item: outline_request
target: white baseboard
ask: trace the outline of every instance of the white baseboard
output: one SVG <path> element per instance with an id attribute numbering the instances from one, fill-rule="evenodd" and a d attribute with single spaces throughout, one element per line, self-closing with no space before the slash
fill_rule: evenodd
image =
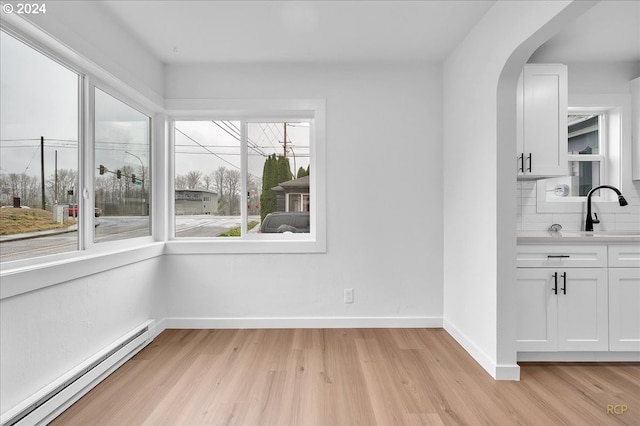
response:
<path id="1" fill-rule="evenodd" d="M 516 364 L 498 364 L 482 350 L 470 339 L 449 321 L 444 319 L 444 329 L 469 353 L 480 366 L 496 380 L 503 380 L 516 381 L 520 380 L 520 367 Z"/>
<path id="2" fill-rule="evenodd" d="M 161 326 L 165 329 L 254 329 L 277 328 L 442 328 L 442 317 L 436 317 L 280 317 L 226 318 L 191 318 L 172 317 L 161 320 L 155 330 Z"/>
<path id="3" fill-rule="evenodd" d="M 640 352 L 518 352 L 517 359 L 520 362 L 640 362 Z"/>

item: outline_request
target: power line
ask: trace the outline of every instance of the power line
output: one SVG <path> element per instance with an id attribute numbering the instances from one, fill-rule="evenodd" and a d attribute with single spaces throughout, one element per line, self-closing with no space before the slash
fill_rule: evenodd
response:
<path id="1" fill-rule="evenodd" d="M 174 129 L 204 149 L 211 154 L 217 157 L 224 162 L 239 170 L 241 168 L 223 158 L 217 154 L 213 152 L 206 147 L 199 143 L 199 142 L 192 138 L 176 127 Z"/>

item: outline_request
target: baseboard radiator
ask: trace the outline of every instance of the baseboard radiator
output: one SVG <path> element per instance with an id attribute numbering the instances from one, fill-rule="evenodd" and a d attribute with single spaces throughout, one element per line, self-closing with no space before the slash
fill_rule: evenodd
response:
<path id="1" fill-rule="evenodd" d="M 79 399 L 147 345 L 152 339 L 150 331 L 153 321 L 147 321 L 127 334 L 121 339 L 103 350 L 33 396 L 7 412 L 0 419 L 1 426 L 14 426 L 43 425 L 48 423 Z"/>

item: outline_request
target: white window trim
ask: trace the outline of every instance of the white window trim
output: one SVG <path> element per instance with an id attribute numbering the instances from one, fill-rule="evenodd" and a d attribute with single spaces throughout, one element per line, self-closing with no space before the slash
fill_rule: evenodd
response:
<path id="1" fill-rule="evenodd" d="M 605 171 L 606 181 L 601 183 L 615 186 L 619 188 L 623 194 L 631 192 L 629 187 L 631 180 L 631 95 L 615 94 L 603 94 L 601 95 L 569 95 L 569 111 L 606 113 L 607 119 L 605 126 L 607 143 L 603 149 L 607 149 Z M 586 197 L 575 197 L 554 201 L 547 201 L 546 186 L 543 181 L 538 181 L 536 187 L 537 213 L 577 213 L 584 214 L 586 210 Z M 604 197 L 596 196 L 592 197 L 592 204 L 599 213 L 631 213 L 630 209 L 620 207 L 615 197 L 611 198 L 608 193 Z"/>
<path id="2" fill-rule="evenodd" d="M 248 233 L 237 239 L 191 238 L 175 238 L 175 203 L 170 199 L 168 212 L 169 222 L 169 235 L 165 252 L 169 254 L 255 253 L 326 253 L 326 182 L 325 100 L 321 99 L 168 99 L 164 104 L 172 121 L 189 120 L 207 120 L 216 119 L 269 121 L 287 119 L 310 119 L 312 123 L 310 139 L 310 167 L 312 171 L 310 178 L 311 213 L 311 232 L 307 234 L 298 234 L 256 235 Z M 174 146 L 173 132 L 169 134 L 169 165 L 166 176 L 175 176 Z M 174 179 L 169 178 L 167 194 L 174 194 Z"/>

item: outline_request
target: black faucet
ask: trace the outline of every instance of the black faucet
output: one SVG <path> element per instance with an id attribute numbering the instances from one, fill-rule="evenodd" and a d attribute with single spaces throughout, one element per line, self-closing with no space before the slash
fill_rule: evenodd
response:
<path id="1" fill-rule="evenodd" d="M 620 206 L 624 206 L 628 205 L 626 200 L 618 189 L 612 186 L 606 185 L 600 185 L 590 190 L 587 195 L 587 211 L 585 227 L 585 231 L 593 231 L 593 224 L 601 223 L 600 222 L 597 217 L 597 214 L 594 213 L 596 219 L 592 219 L 591 214 L 591 197 L 594 192 L 600 189 L 606 188 L 612 190 L 616 192 L 618 196 L 618 201 Z"/>

